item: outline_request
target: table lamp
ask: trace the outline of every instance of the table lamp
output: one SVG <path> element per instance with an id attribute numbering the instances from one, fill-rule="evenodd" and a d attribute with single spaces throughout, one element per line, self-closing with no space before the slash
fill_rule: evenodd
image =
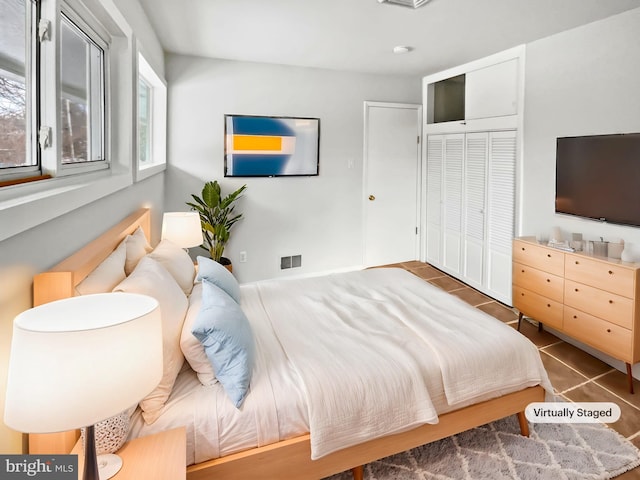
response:
<path id="1" fill-rule="evenodd" d="M 161 239 L 167 239 L 178 246 L 185 249 L 201 245 L 203 242 L 203 237 L 200 217 L 198 212 L 166 212 L 163 216 Z"/>
<path id="2" fill-rule="evenodd" d="M 95 447 L 94 424 L 134 406 L 157 386 L 163 373 L 161 316 L 158 302 L 149 296 L 127 293 L 105 293 L 72 297 L 41 305 L 19 314 L 14 321 L 7 382 L 4 420 L 6 425 L 16 430 L 31 433 L 53 433 L 86 427 L 84 480 L 99 480 L 98 465 Z M 120 467 L 110 467 L 113 476 Z"/>

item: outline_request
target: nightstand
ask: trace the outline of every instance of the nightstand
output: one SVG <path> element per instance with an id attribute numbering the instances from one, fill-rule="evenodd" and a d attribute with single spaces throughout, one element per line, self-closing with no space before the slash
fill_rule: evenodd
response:
<path id="1" fill-rule="evenodd" d="M 182 427 L 152 435 L 137 438 L 126 443 L 117 453 L 124 460 L 121 470 L 111 479 L 116 480 L 138 480 L 143 479 L 166 480 L 186 480 L 186 429 Z M 84 466 L 84 455 L 82 451 L 82 442 L 80 438 L 73 449 L 71 454 L 78 454 L 78 478 L 81 480 Z"/>

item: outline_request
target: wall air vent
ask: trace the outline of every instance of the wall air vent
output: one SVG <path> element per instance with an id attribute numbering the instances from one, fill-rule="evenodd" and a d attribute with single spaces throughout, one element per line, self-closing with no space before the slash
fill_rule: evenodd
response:
<path id="1" fill-rule="evenodd" d="M 431 0 L 378 0 L 379 3 L 386 3 L 398 5 L 413 8 L 417 8 L 424 5 Z"/>

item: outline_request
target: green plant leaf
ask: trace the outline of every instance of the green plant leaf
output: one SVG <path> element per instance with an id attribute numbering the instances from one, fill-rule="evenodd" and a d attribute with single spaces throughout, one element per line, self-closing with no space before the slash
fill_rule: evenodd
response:
<path id="1" fill-rule="evenodd" d="M 200 247 L 208 251 L 213 260 L 220 261 L 226 244 L 230 237 L 230 229 L 236 222 L 242 218 L 242 213 L 234 214 L 235 207 L 234 202 L 240 198 L 247 187 L 246 184 L 222 198 L 220 186 L 216 180 L 205 183 L 201 193 L 202 197 L 191 194 L 193 202 L 185 202 L 188 206 L 199 213 L 203 235 L 203 243 Z"/>

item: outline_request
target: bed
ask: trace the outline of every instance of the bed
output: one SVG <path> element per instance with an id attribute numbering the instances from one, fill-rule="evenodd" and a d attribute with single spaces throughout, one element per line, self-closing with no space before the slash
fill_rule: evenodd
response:
<path id="1" fill-rule="evenodd" d="M 514 414 L 518 416 L 523 435 L 529 435 L 524 409 L 531 402 L 544 401 L 546 391 L 552 391 L 536 348 L 514 330 L 399 269 L 374 269 L 328 276 L 259 282 L 240 286 L 240 306 L 251 326 L 257 350 L 250 390 L 240 409 L 231 404 L 219 382 L 203 385 L 199 372 L 185 361 L 158 418 L 149 423 L 138 408 L 132 416 L 131 436 L 142 436 L 178 426 L 187 426 L 188 479 L 261 478 L 322 478 L 351 468 L 356 478 L 361 478 L 363 464 Z M 141 230 L 149 240 L 150 211 L 141 208 L 55 267 L 34 277 L 34 305 L 78 294 L 78 287 L 111 255 L 127 236 Z M 77 439 L 77 431 L 57 434 L 30 435 L 30 453 L 69 453 Z M 425 316 L 447 318 L 444 323 L 416 321 L 414 311 L 425 312 Z M 518 358 L 519 351 L 529 351 L 522 359 L 505 362 L 505 358 Z M 510 368 L 501 375 L 496 370 L 511 362 Z M 386 393 L 384 385 L 390 382 L 394 385 Z"/>

